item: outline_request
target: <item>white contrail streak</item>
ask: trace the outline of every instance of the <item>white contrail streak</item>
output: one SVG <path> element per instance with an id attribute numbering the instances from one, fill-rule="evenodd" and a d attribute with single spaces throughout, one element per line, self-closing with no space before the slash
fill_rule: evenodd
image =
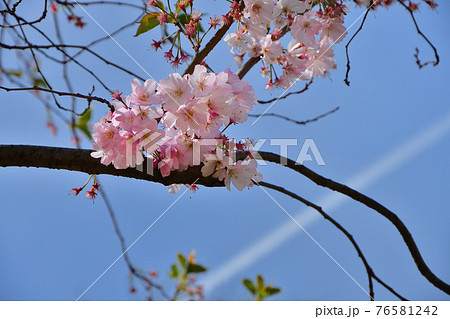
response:
<path id="1" fill-rule="evenodd" d="M 450 112 L 442 120 L 438 121 L 410 139 L 405 143 L 397 147 L 391 152 L 349 179 L 344 184 L 356 189 L 360 190 L 374 183 L 381 178 L 396 169 L 402 164 L 411 160 L 426 149 L 440 140 L 450 131 Z M 208 295 L 210 295 L 222 284 L 237 274 L 244 269 L 271 252 L 291 238 L 299 232 L 298 226 L 289 219 L 285 223 L 279 226 L 263 237 L 259 239 L 239 252 L 234 256 L 227 258 L 225 263 L 216 270 L 212 271 L 200 281 L 204 286 Z M 317 204 L 329 212 L 336 209 L 349 199 L 340 193 L 332 193 L 317 200 Z M 305 208 L 293 217 L 300 221 L 304 227 L 310 226 L 322 217 L 310 208 Z"/>

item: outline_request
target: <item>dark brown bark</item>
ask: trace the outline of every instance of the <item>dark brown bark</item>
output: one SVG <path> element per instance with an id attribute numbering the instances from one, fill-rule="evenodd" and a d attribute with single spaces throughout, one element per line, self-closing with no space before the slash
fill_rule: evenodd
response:
<path id="1" fill-rule="evenodd" d="M 190 168 L 186 171 L 182 172 L 173 172 L 167 177 L 163 178 L 158 170 L 154 170 L 153 175 L 146 173 L 147 169 L 147 162 L 144 162 L 142 172 L 135 168 L 121 169 L 115 169 L 112 165 L 106 166 L 100 163 L 99 159 L 92 158 L 90 154 L 93 150 L 82 150 L 66 148 L 38 146 L 20 145 L 0 145 L 0 167 L 8 167 L 12 166 L 21 167 L 31 167 L 55 169 L 61 169 L 99 175 L 104 174 L 145 180 L 165 185 L 178 184 L 192 184 L 197 180 L 196 184 L 212 187 L 221 186 L 225 185 L 221 182 L 211 177 L 202 177 L 199 166 Z"/>
<path id="2" fill-rule="evenodd" d="M 147 180 L 165 185 L 178 184 L 190 184 L 194 183 L 210 187 L 224 186 L 223 182 L 211 177 L 203 177 L 199 166 L 192 167 L 183 172 L 173 172 L 167 177 L 163 178 L 159 172 L 155 170 L 153 175 L 146 174 L 146 162 L 144 163 L 143 172 L 133 168 L 119 170 L 110 165 L 106 166 L 90 156 L 91 150 L 82 150 L 52 147 L 20 145 L 0 145 L 0 167 L 16 166 L 35 167 L 42 167 L 54 169 L 63 169 L 101 175 L 105 174 Z M 432 284 L 450 295 L 450 286 L 435 275 L 426 264 L 411 234 L 405 225 L 396 214 L 373 199 L 349 187 L 322 176 L 302 165 L 292 160 L 273 153 L 260 151 L 259 156 L 266 161 L 274 163 L 285 163 L 287 167 L 305 176 L 316 184 L 341 193 L 371 208 L 386 218 L 396 227 L 403 239 L 420 273 Z"/>

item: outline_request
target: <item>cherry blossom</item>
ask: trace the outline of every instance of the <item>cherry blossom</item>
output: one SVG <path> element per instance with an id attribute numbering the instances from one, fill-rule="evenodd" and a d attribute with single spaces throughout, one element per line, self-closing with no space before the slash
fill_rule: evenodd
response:
<path id="1" fill-rule="evenodd" d="M 164 110 L 174 112 L 182 105 L 188 102 L 192 97 L 189 84 L 187 78 L 187 76 L 183 77 L 177 73 L 169 74 L 168 79 L 164 79 L 160 80 L 159 85 L 157 90 L 159 95 L 162 99 L 164 103 Z"/>
<path id="2" fill-rule="evenodd" d="M 272 21 L 273 13 L 275 6 L 275 2 L 272 0 L 244 0 L 245 7 L 244 12 L 244 17 L 250 19 L 255 23 L 262 24 L 267 24 Z"/>
<path id="3" fill-rule="evenodd" d="M 183 171 L 192 166 L 202 165 L 202 175 L 208 174 L 225 182 L 230 181 L 239 190 L 251 185 L 251 179 L 259 176 L 253 163 L 247 168 L 241 168 L 245 164 L 235 162 L 236 153 L 244 151 L 243 147 L 239 148 L 220 132 L 221 127 L 245 122 L 252 107 L 257 101 L 252 87 L 228 69 L 217 74 L 210 72 L 202 65 L 197 65 L 192 75 L 169 74 L 168 79 L 162 79 L 157 83 L 150 79 L 141 84 L 136 78 L 132 82 L 132 93 L 124 97 L 118 91 L 113 94 L 114 101 L 110 103 L 116 108 L 94 124 L 92 157 L 101 159 L 101 163 L 105 165 L 113 164 L 115 168 L 122 169 L 142 164 L 146 157 L 154 163 L 154 168 L 159 170 L 163 177 L 169 176 L 172 171 Z M 180 189 L 177 185 L 172 185 L 168 191 L 173 193 Z M 243 177 L 238 177 L 239 172 L 243 172 Z M 191 185 L 190 189 L 197 189 Z M 211 157 L 219 162 L 214 162 Z"/>
<path id="4" fill-rule="evenodd" d="M 140 80 L 134 79 L 131 84 L 132 86 L 131 103 L 136 104 L 143 106 L 147 106 L 157 104 L 161 102 L 160 98 L 156 94 L 156 82 L 151 79 L 146 80 L 142 86 L 139 81 Z"/>
<path id="5" fill-rule="evenodd" d="M 330 70 L 336 67 L 333 52 L 327 52 L 333 44 L 341 42 L 347 34 L 347 29 L 343 26 L 344 17 L 349 9 L 339 1 L 330 6 L 324 8 L 321 4 L 312 9 L 312 1 L 288 0 L 249 0 L 244 2 L 245 6 L 243 15 L 239 16 L 237 31 L 227 34 L 224 39 L 232 49 L 232 54 L 239 65 L 247 54 L 249 58 L 262 57 L 262 77 L 270 77 L 266 89 L 277 87 L 289 88 L 298 80 L 308 80 L 316 76 L 321 77 L 329 74 Z M 287 48 L 278 40 L 286 34 L 292 36 Z M 275 67 L 281 68 L 282 72 L 281 76 L 274 75 Z"/>
<path id="6" fill-rule="evenodd" d="M 241 192 L 245 187 L 249 187 L 253 186 L 253 180 L 257 182 L 262 181 L 262 176 L 257 170 L 257 163 L 255 159 L 252 159 L 248 161 L 239 161 L 234 165 L 227 168 L 227 176 L 224 181 L 226 186 L 229 191 L 231 183 Z"/>

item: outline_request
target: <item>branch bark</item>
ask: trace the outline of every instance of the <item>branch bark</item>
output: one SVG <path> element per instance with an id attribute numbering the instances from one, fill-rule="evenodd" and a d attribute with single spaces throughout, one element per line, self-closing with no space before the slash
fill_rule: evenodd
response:
<path id="1" fill-rule="evenodd" d="M 162 177 L 159 171 L 155 170 L 152 175 L 147 173 L 147 161 L 144 162 L 142 172 L 135 168 L 121 169 L 115 169 L 112 165 L 106 166 L 101 164 L 99 160 L 91 157 L 90 154 L 92 150 L 75 149 L 54 147 L 19 145 L 0 145 L 0 167 L 31 167 L 68 170 L 82 172 L 89 174 L 118 176 L 144 180 L 162 184 L 167 186 L 173 184 L 191 184 L 198 178 L 197 184 L 209 187 L 217 187 L 224 186 L 224 183 L 212 177 L 203 177 L 199 166 L 193 167 L 183 172 L 173 172 L 167 177 Z"/>
<path id="2" fill-rule="evenodd" d="M 232 23 L 228 23 L 230 24 L 223 24 L 221 28 L 220 28 L 203 48 L 196 54 L 195 55 L 186 69 L 183 74 L 183 76 L 187 74 L 192 74 L 194 70 L 196 65 L 200 64 L 205 58 L 214 48 L 219 42 L 223 37 L 229 29 L 231 27 Z"/>
<path id="3" fill-rule="evenodd" d="M 16 166 L 35 167 L 42 167 L 54 169 L 62 169 L 100 175 L 104 174 L 146 180 L 166 185 L 177 184 L 191 184 L 198 179 L 197 184 L 209 187 L 219 187 L 224 186 L 223 182 L 211 177 L 203 177 L 199 166 L 192 167 L 183 172 L 174 171 L 167 177 L 162 177 L 159 171 L 155 170 L 152 175 L 146 173 L 147 162 L 144 162 L 143 171 L 132 168 L 120 170 L 116 169 L 112 166 L 106 166 L 90 156 L 91 150 L 82 150 L 52 147 L 20 145 L 0 145 L 0 167 Z M 341 193 L 371 208 L 386 218 L 394 225 L 402 237 L 420 273 L 433 285 L 450 295 L 450 286 L 435 275 L 426 264 L 411 234 L 405 225 L 396 214 L 373 199 L 349 187 L 322 176 L 302 165 L 292 160 L 273 153 L 260 151 L 259 155 L 262 160 L 278 164 L 282 163 L 289 168 L 305 176 L 316 184 Z"/>

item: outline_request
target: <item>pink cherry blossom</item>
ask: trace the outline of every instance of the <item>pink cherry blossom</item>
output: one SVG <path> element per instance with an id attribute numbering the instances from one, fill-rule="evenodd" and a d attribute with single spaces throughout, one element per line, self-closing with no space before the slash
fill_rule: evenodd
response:
<path id="1" fill-rule="evenodd" d="M 184 171 L 189 167 L 204 163 L 203 174 L 210 173 L 215 179 L 231 181 L 239 190 L 251 185 L 248 176 L 259 178 L 253 170 L 253 163 L 248 170 L 241 167 L 243 163 L 235 164 L 232 159 L 236 151 L 236 145 L 228 143 L 224 154 L 217 163 L 211 162 L 211 156 L 218 158 L 224 151 L 221 141 L 229 141 L 220 132 L 220 128 L 231 123 L 243 123 L 247 118 L 248 113 L 256 102 L 256 97 L 251 86 L 228 69 L 217 74 L 207 71 L 205 66 L 197 65 L 192 75 L 181 76 L 177 73 L 169 75 L 168 79 L 162 79 L 157 87 L 156 82 L 147 79 L 142 86 L 137 79 L 132 81 L 132 94 L 120 97 L 120 101 L 113 101 L 114 110 L 94 124 L 93 143 L 94 151 L 91 156 L 99 159 L 103 165 L 113 164 L 116 169 L 124 169 L 142 164 L 146 156 L 153 160 L 154 168 L 159 169 L 163 177 L 167 177 L 174 171 Z M 236 176 L 240 171 L 244 172 L 244 177 Z M 177 187 L 172 185 L 171 191 L 175 191 Z M 211 139 L 212 143 L 204 139 Z M 242 187 L 244 179 L 246 185 Z"/>
<path id="2" fill-rule="evenodd" d="M 189 83 L 193 91 L 193 94 L 197 97 L 202 97 L 207 95 L 211 93 L 215 90 L 216 82 L 216 74 L 208 73 L 206 67 L 202 65 L 196 65 L 193 74 L 189 76 Z"/>
<path id="3" fill-rule="evenodd" d="M 316 18 L 316 14 L 313 12 L 307 12 L 300 16 L 296 16 L 291 26 L 291 34 L 293 38 L 299 42 L 304 43 L 307 45 L 315 44 L 315 40 L 321 29 L 322 25 Z"/>
<path id="4" fill-rule="evenodd" d="M 136 105 L 147 106 L 157 104 L 161 102 L 160 98 L 156 95 L 156 87 L 157 85 L 155 81 L 151 79 L 146 80 L 142 86 L 139 81 L 140 80 L 134 79 L 132 81 L 132 86 L 131 103 Z"/>
<path id="5" fill-rule="evenodd" d="M 192 97 L 188 80 L 187 81 L 187 76 L 182 77 L 179 73 L 173 73 L 168 75 L 168 79 L 164 79 L 160 80 L 158 88 L 158 94 L 161 98 L 164 104 L 164 109 L 168 111 L 174 112 L 182 105 L 187 103 Z"/>
<path id="6" fill-rule="evenodd" d="M 195 130 L 198 130 L 202 123 L 206 123 L 207 117 L 207 106 L 203 103 L 196 100 L 192 100 L 187 104 L 180 106 L 176 112 L 167 112 L 163 118 L 162 122 L 165 126 L 169 128 L 175 126 L 183 132 L 190 133 L 195 133 Z"/>
<path id="7" fill-rule="evenodd" d="M 174 142 L 168 143 L 162 145 L 160 153 L 161 160 L 158 165 L 162 176 L 165 177 L 169 176 L 171 171 L 177 170 L 182 171 L 188 168 L 188 162 L 183 152 L 179 149 L 177 144 Z"/>
<path id="8" fill-rule="evenodd" d="M 277 58 L 282 52 L 283 49 L 279 40 L 274 41 L 273 42 L 272 37 L 269 33 L 266 37 L 261 40 L 261 54 L 263 55 L 263 59 L 265 63 L 270 64 L 274 63 Z"/>
<path id="9" fill-rule="evenodd" d="M 168 186 L 168 190 L 170 194 L 174 194 L 178 193 L 181 188 L 181 186 L 184 184 L 173 184 Z"/>
<path id="10" fill-rule="evenodd" d="M 216 154 L 208 154 L 208 159 L 204 162 L 204 166 L 201 169 L 202 175 L 205 177 L 212 175 L 214 177 L 222 181 L 228 177 L 227 167 L 231 166 L 233 162 L 231 158 L 226 156 L 220 156 Z"/>
<path id="11" fill-rule="evenodd" d="M 274 13 L 276 15 L 283 13 L 287 14 L 290 13 L 294 13 L 299 14 L 303 13 L 311 8 L 311 4 L 312 0 L 305 0 L 307 1 L 299 0 L 278 0 Z"/>
<path id="12" fill-rule="evenodd" d="M 329 47 L 325 46 L 314 52 L 309 52 L 309 59 L 306 65 L 307 69 L 306 73 L 309 73 L 311 77 L 321 77 L 325 76 L 330 69 L 336 68 L 336 63 L 334 57 L 334 52 Z"/>
<path id="13" fill-rule="evenodd" d="M 240 28 L 237 32 L 238 33 L 230 33 L 225 36 L 224 41 L 226 41 L 228 45 L 229 46 L 233 48 L 236 47 L 238 51 L 239 54 L 243 54 L 248 52 L 250 50 L 250 46 L 249 42 L 253 39 L 247 34 L 246 34 L 244 29 Z"/>
<path id="14" fill-rule="evenodd" d="M 92 135 L 94 140 L 100 147 L 105 149 L 112 148 L 115 144 L 117 140 L 120 130 L 111 123 L 106 123 L 98 122 L 93 125 L 94 132 Z"/>
<path id="15" fill-rule="evenodd" d="M 244 17 L 249 19 L 256 23 L 263 24 L 267 24 L 271 22 L 273 17 L 273 13 L 275 6 L 275 1 L 271 0 L 244 0 L 245 7 L 244 12 Z"/>
<path id="16" fill-rule="evenodd" d="M 321 45 L 330 46 L 336 43 L 341 43 L 347 34 L 347 30 L 342 24 L 342 22 L 337 19 L 330 19 L 322 24 L 322 30 L 320 40 Z"/>
<path id="17" fill-rule="evenodd" d="M 232 183 L 240 192 L 246 187 L 253 187 L 253 179 L 257 182 L 262 181 L 262 176 L 257 170 L 257 161 L 254 159 L 252 159 L 248 161 L 239 161 L 234 165 L 227 168 L 227 176 L 224 181 L 226 186 L 229 191 Z"/>

